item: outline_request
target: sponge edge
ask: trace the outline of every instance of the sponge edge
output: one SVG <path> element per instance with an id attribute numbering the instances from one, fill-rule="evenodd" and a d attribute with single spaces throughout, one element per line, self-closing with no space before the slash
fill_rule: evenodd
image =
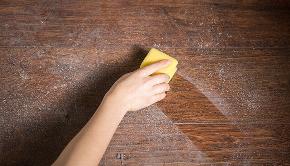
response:
<path id="1" fill-rule="evenodd" d="M 171 80 L 177 70 L 177 67 L 178 61 L 174 58 L 154 48 L 152 48 L 147 55 L 143 61 L 140 66 L 140 68 L 144 67 L 162 60 L 169 59 L 167 60 L 171 60 L 171 64 L 170 64 L 166 67 L 162 69 L 153 74 L 158 74 L 162 73 L 166 74 L 170 77 L 170 81 Z"/>

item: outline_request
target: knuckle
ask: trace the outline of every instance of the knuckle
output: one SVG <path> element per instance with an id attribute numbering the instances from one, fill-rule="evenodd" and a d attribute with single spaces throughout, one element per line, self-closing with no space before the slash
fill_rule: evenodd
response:
<path id="1" fill-rule="evenodd" d="M 162 74 L 161 78 L 159 79 L 164 82 L 165 82 L 169 80 L 169 76 L 166 74 Z"/>
<path id="2" fill-rule="evenodd" d="M 119 79 L 120 80 L 124 79 L 126 76 L 126 74 L 122 75 Z"/>
<path id="3" fill-rule="evenodd" d="M 168 85 L 170 84 L 164 83 L 163 84 L 162 83 L 160 87 L 164 90 L 169 90 L 170 86 Z"/>
<path id="4" fill-rule="evenodd" d="M 134 77 L 140 79 L 138 78 L 143 78 L 144 77 L 142 71 L 137 71 L 131 74 L 135 75 L 134 76 Z"/>
<path id="5" fill-rule="evenodd" d="M 132 72 L 128 72 L 130 73 L 127 73 L 121 76 L 120 79 L 125 79 L 132 75 Z"/>
<path id="6" fill-rule="evenodd" d="M 166 80 L 167 80 L 167 78 L 166 74 L 160 74 L 156 76 L 155 79 L 158 83 L 159 82 L 161 81 L 162 82 Z"/>
<path id="7" fill-rule="evenodd" d="M 165 84 L 165 89 L 167 90 L 171 89 L 170 88 L 169 84 Z"/>
<path id="8" fill-rule="evenodd" d="M 157 99 L 159 101 L 165 98 L 166 94 L 164 93 L 163 93 L 159 95 Z"/>
<path id="9" fill-rule="evenodd" d="M 162 90 L 163 93 L 167 88 L 166 85 L 162 85 L 158 87 L 160 88 L 158 89 Z"/>
<path id="10" fill-rule="evenodd" d="M 142 72 L 139 68 L 138 70 L 134 71 L 132 74 L 136 76 L 141 76 Z"/>
<path id="11" fill-rule="evenodd" d="M 144 80 L 145 85 L 146 84 L 151 82 L 152 80 L 153 79 L 149 77 L 145 77 Z"/>
<path id="12" fill-rule="evenodd" d="M 138 74 L 136 73 L 140 74 L 144 72 L 144 68 L 140 68 L 134 71 L 132 72 L 136 74 Z"/>
<path id="13" fill-rule="evenodd" d="M 125 78 L 129 76 L 130 74 L 131 73 L 127 73 L 125 74 L 120 78 Z"/>
<path id="14" fill-rule="evenodd" d="M 163 93 L 161 97 L 163 100 L 166 96 L 166 93 Z"/>

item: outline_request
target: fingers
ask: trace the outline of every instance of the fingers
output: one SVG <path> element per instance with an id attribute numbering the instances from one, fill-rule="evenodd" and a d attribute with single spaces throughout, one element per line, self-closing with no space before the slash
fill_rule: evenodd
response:
<path id="1" fill-rule="evenodd" d="M 160 83 L 162 84 L 158 84 L 154 86 L 153 87 L 153 94 L 158 94 L 163 93 L 167 91 L 169 91 L 170 88 L 169 84 L 165 83 Z"/>
<path id="2" fill-rule="evenodd" d="M 148 77 L 148 84 L 153 85 L 155 85 L 168 82 L 170 78 L 167 74 L 159 74 L 157 75 L 156 75 Z"/>
<path id="3" fill-rule="evenodd" d="M 158 62 L 157 62 L 142 68 L 138 70 L 138 74 L 139 72 L 142 76 L 146 77 L 165 67 L 169 65 L 172 62 L 169 60 L 162 60 Z"/>
<path id="4" fill-rule="evenodd" d="M 165 98 L 166 97 L 166 93 L 160 93 L 155 95 L 150 99 L 152 99 L 152 103 L 155 103 Z"/>

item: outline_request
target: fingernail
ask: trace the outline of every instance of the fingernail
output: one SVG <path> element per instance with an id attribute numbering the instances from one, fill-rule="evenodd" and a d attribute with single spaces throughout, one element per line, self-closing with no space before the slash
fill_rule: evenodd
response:
<path id="1" fill-rule="evenodd" d="M 167 59 L 163 61 L 167 64 L 170 64 L 171 62 L 172 61 Z"/>
<path id="2" fill-rule="evenodd" d="M 170 77 L 168 74 L 164 74 L 167 76 L 167 77 L 169 81 Z"/>

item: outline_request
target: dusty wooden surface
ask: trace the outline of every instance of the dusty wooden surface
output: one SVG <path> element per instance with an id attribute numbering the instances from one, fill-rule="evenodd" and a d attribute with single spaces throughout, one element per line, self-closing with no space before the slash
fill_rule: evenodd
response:
<path id="1" fill-rule="evenodd" d="M 30 1 L 0 0 L 0 86 L 1 144 L 0 165 L 50 165 L 67 143 L 85 123 L 93 113 L 105 92 L 120 75 L 137 68 L 149 48 L 155 47 L 176 57 L 180 61 L 178 73 L 171 82 L 172 90 L 165 100 L 145 110 L 127 115 L 120 125 L 100 165 L 186 165 L 205 164 L 224 165 L 228 164 L 241 165 L 290 165 L 290 144 L 289 140 L 290 118 L 290 6 L 287 1 L 182 1 L 147 2 L 143 1 L 52 1 L 40 0 Z"/>

